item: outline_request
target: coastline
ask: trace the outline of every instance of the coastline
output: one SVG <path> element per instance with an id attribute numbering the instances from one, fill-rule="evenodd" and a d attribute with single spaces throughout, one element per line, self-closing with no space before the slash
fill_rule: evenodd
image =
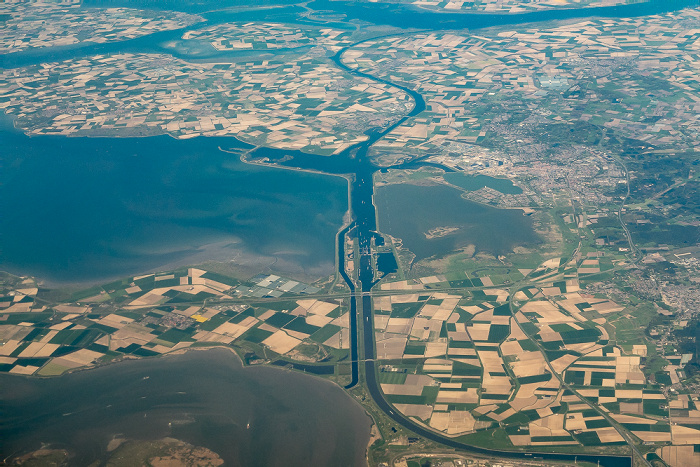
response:
<path id="1" fill-rule="evenodd" d="M 174 140 L 179 140 L 196 139 L 200 136 L 207 138 L 230 138 L 232 143 L 241 144 L 245 148 L 237 148 L 225 149 L 220 145 L 216 147 L 216 143 L 210 144 L 207 146 L 208 150 L 206 154 L 208 156 L 217 152 L 212 150 L 215 147 L 224 153 L 236 156 L 242 164 L 248 164 L 252 166 L 257 166 L 269 168 L 292 170 L 299 172 L 305 172 L 316 175 L 328 175 L 341 177 L 345 179 L 348 184 L 347 189 L 348 208 L 342 219 L 342 224 L 338 231 L 335 234 L 335 253 L 334 257 L 335 261 L 335 270 L 332 272 L 335 274 L 335 278 L 329 291 L 324 293 L 331 293 L 335 288 L 336 284 L 341 283 L 341 274 L 344 274 L 345 268 L 345 259 L 342 253 L 342 249 L 345 244 L 345 239 L 344 232 L 351 226 L 353 221 L 353 209 L 356 215 L 359 211 L 359 209 L 354 209 L 356 206 L 353 201 L 357 202 L 357 207 L 360 207 L 358 199 L 365 205 L 363 207 L 371 205 L 374 212 L 374 225 L 375 227 L 379 226 L 379 210 L 375 202 L 375 195 L 379 186 L 374 183 L 373 175 L 380 173 L 378 171 L 383 169 L 380 167 L 376 167 L 370 160 L 368 167 L 373 167 L 374 172 L 371 172 L 369 177 L 363 177 L 359 169 L 357 172 L 339 173 L 335 173 L 325 172 L 321 170 L 314 169 L 313 167 L 326 167 L 326 165 L 322 163 L 314 165 L 311 165 L 312 168 L 293 167 L 288 165 L 288 161 L 296 157 L 292 156 L 282 148 L 282 150 L 276 149 L 281 156 L 276 160 L 274 156 L 268 157 L 260 157 L 256 159 L 249 158 L 254 155 L 258 149 L 268 148 L 265 146 L 252 145 L 241 140 L 234 136 L 229 136 L 207 135 L 202 134 L 182 135 L 177 136 L 164 131 L 153 137 L 160 138 L 164 135 L 168 135 Z M 243 345 L 234 347 L 232 344 L 230 345 L 219 343 L 212 345 L 205 345 L 193 347 L 189 347 L 167 350 L 163 353 L 159 355 L 150 355 L 146 357 L 145 354 L 139 356 L 127 354 L 125 355 L 118 355 L 118 357 L 113 360 L 107 362 L 95 363 L 82 367 L 70 369 L 61 374 L 55 376 L 62 376 L 82 372 L 88 370 L 94 370 L 99 368 L 106 367 L 124 362 L 140 360 L 150 360 L 155 361 L 155 358 L 150 358 L 151 356 L 155 357 L 185 355 L 191 350 L 210 350 L 220 348 L 225 348 L 236 354 L 238 361 L 240 364 L 241 368 L 258 367 L 272 367 L 277 365 L 270 365 L 274 360 L 268 360 L 259 365 L 254 364 L 252 365 L 244 363 L 248 360 L 248 349 Z M 571 18 L 565 19 L 537 20 L 528 21 L 528 18 L 532 16 L 536 17 L 539 14 L 552 12 L 543 10 L 509 13 L 510 12 L 504 14 L 508 16 L 513 16 L 524 15 L 521 23 L 517 18 L 512 22 L 507 22 L 511 20 L 498 19 L 497 21 L 502 21 L 502 24 L 488 27 L 480 27 L 485 28 L 524 28 L 533 24 L 554 22 L 583 21 L 584 19 L 596 17 L 593 10 L 600 10 L 603 19 L 612 15 L 616 8 L 620 8 L 622 12 L 624 6 L 633 6 L 628 3 L 624 3 L 626 4 L 607 6 L 587 6 L 584 8 L 554 8 L 551 10 L 589 10 L 591 14 L 587 16 L 583 13 L 577 15 L 572 13 Z M 383 427 L 387 427 L 383 424 L 387 421 L 393 423 L 395 422 L 400 424 L 404 423 L 399 419 L 392 416 L 393 412 L 390 410 L 385 410 L 380 404 L 378 409 L 371 404 L 372 398 L 376 397 L 372 394 L 364 403 L 364 397 L 362 397 L 362 402 L 360 402 L 360 393 L 343 388 L 345 393 L 349 395 L 365 409 L 365 413 L 370 417 L 372 423 L 370 430 L 370 439 L 366 449 L 366 456 L 369 463 L 370 451 L 371 446 L 376 442 L 377 438 L 374 437 L 375 427 L 378 432 L 378 427 L 372 414 L 373 412 L 375 415 L 377 420 L 381 421 Z M 403 426 L 407 428 L 409 432 L 413 429 L 409 425 L 413 423 L 415 425 L 419 428 L 423 427 L 428 433 L 427 435 L 422 435 L 420 429 L 414 432 L 416 436 L 423 436 L 424 439 L 428 440 L 432 440 L 438 443 L 442 443 L 448 446 L 456 447 L 456 449 L 467 449 L 469 448 L 457 446 L 457 444 L 467 445 L 466 441 L 459 443 L 459 440 L 455 439 L 451 445 L 452 438 L 457 438 L 461 435 L 450 435 L 436 430 L 419 421 L 413 420 L 408 416 L 404 416 L 405 419 L 408 425 L 404 424 Z M 245 255 L 244 250 L 245 250 L 243 242 L 239 239 L 235 241 L 225 241 L 209 243 L 198 247 L 192 247 L 192 255 L 196 256 L 197 254 L 207 255 L 205 254 L 214 255 L 223 251 L 228 247 L 230 252 L 234 255 L 232 261 L 241 258 L 239 255 Z M 350 68 L 344 64 L 342 60 L 344 51 L 352 50 L 353 47 L 360 43 L 373 40 L 378 38 L 371 38 L 356 43 L 339 51 L 334 58 L 338 66 L 346 70 L 348 73 L 361 76 L 365 76 L 378 81 L 390 84 L 405 92 L 417 94 L 415 91 L 410 91 L 409 87 L 403 87 L 398 85 L 367 74 L 376 72 L 368 69 L 367 73 L 359 70 L 366 69 L 358 65 L 358 69 Z M 295 263 L 285 258 L 285 254 L 294 254 L 293 250 L 288 252 L 280 248 L 272 252 L 272 256 L 268 256 L 269 259 L 274 260 L 270 265 L 265 266 L 265 270 L 273 273 L 273 268 L 292 265 Z M 94 136 L 79 134 L 56 135 L 65 138 L 65 137 L 82 138 L 102 138 L 106 139 L 117 138 L 145 138 L 151 135 L 146 134 L 150 129 L 146 128 L 141 135 L 117 135 L 113 136 L 108 134 L 94 135 Z M 166 270 L 166 268 L 185 267 L 189 266 L 193 264 L 193 262 L 189 260 L 194 256 L 187 256 L 188 249 L 181 250 L 185 256 L 183 256 L 181 260 L 172 262 L 152 269 L 153 272 Z M 522 214 L 526 216 L 534 212 L 543 210 L 540 208 L 536 208 L 512 206 L 506 206 L 500 207 L 491 205 L 481 200 L 474 200 L 468 199 L 468 201 L 486 207 L 494 207 L 498 209 L 518 209 L 522 211 Z M 40 287 L 44 285 L 52 286 L 52 285 L 68 287 L 81 287 L 81 285 L 99 284 L 103 284 L 110 279 L 100 280 L 93 282 L 63 284 L 60 282 L 42 281 Z M 361 361 L 356 357 L 351 357 L 353 362 L 365 362 L 365 369 L 374 368 L 374 361 L 370 367 L 369 362 L 375 354 L 370 351 L 372 350 L 366 350 L 372 346 L 365 348 L 364 357 Z M 364 381 L 362 381 L 358 388 L 372 388 L 371 382 L 375 372 L 373 371 L 366 370 Z M 368 320 L 373 319 L 372 312 L 373 306 L 370 305 L 363 308 L 363 311 L 358 314 L 353 313 L 351 316 L 359 316 L 363 321 L 366 316 Z M 225 161 L 221 166 L 234 172 L 239 166 L 234 167 L 235 157 L 221 156 Z M 295 191 L 299 193 L 316 194 L 316 198 L 324 200 L 323 194 L 313 193 L 310 190 L 306 192 L 310 184 L 307 182 L 314 177 L 306 178 L 307 186 L 302 185 Z M 408 115 L 400 119 L 399 123 L 404 123 L 406 119 L 409 119 L 407 123 L 411 124 L 410 118 L 416 115 L 411 115 L 417 108 L 418 101 L 414 98 L 413 101 L 413 108 Z M 368 200 L 357 195 L 363 193 L 362 189 L 358 188 L 357 187 L 362 186 L 363 182 L 365 187 L 369 185 L 369 189 L 371 193 L 371 198 Z M 528 456 L 542 454 L 531 450 L 524 450 L 527 448 L 514 448 L 514 453 L 526 453 L 523 455 Z M 366 158 L 367 150 L 375 142 L 372 137 L 370 137 L 368 141 L 374 141 L 369 144 L 368 145 L 366 140 L 364 144 L 359 142 L 357 146 L 365 146 L 362 159 Z M 363 293 L 366 294 L 367 300 L 367 304 L 371 304 L 369 296 L 373 295 L 371 288 L 379 281 L 375 281 L 369 285 Z M 643 8 L 645 5 L 649 4 L 656 5 L 652 8 L 664 8 L 659 1 L 652 0 L 651 2 L 647 2 L 637 5 L 640 7 L 636 11 Z M 288 180 L 295 177 L 292 175 L 286 176 L 277 174 L 278 186 L 282 185 Z M 218 260 L 221 265 L 225 265 L 229 260 L 230 259 L 224 259 L 217 255 L 215 259 L 204 260 L 209 261 L 213 268 L 214 262 Z M 376 338 L 375 329 L 368 327 L 368 331 L 364 332 L 363 338 L 367 338 L 372 339 L 372 337 Z M 491 16 L 498 16 L 498 13 L 483 11 L 485 12 L 462 12 L 465 14 L 472 15 L 475 17 L 480 13 Z M 361 248 L 360 251 L 360 255 L 356 258 L 363 259 L 367 259 L 372 253 L 371 248 L 367 248 L 365 254 Z M 30 138 L 33 136 L 42 136 L 41 134 L 31 135 L 26 134 L 15 126 L 15 121 L 11 119 L 13 131 L 21 133 Z M 451 184 L 445 181 L 446 182 L 438 182 L 439 186 L 443 184 L 450 187 L 455 188 L 462 192 L 462 197 L 466 199 L 464 195 L 467 191 Z M 380 229 L 376 228 L 372 229 L 372 222 L 366 223 L 364 228 L 366 232 L 373 232 L 376 234 Z M 559 453 L 553 445 L 549 445 L 539 449 L 545 449 L 544 453 Z M 442 232 L 438 229 L 433 229 L 435 232 L 434 238 L 446 236 L 451 232 L 446 231 Z M 240 168 L 240 172 L 247 176 L 258 171 L 255 169 L 250 169 Z M 457 31 L 463 31 L 467 35 L 474 35 L 474 31 L 478 31 L 480 28 L 478 27 L 470 33 L 466 28 L 454 29 Z M 338 369 L 337 363 L 335 371 L 340 375 L 334 378 L 338 381 L 342 381 L 344 376 Z M 337 197 L 338 198 L 342 199 L 342 186 L 339 181 L 336 183 L 339 193 Z M 312 155 L 317 158 L 322 158 L 325 156 L 329 158 L 338 157 L 335 155 L 319 155 L 309 153 L 310 157 Z M 46 379 L 53 378 L 53 376 L 45 375 L 37 375 L 30 378 Z M 324 230 L 324 234 L 323 238 L 330 240 L 327 235 L 332 232 L 333 223 L 330 229 Z M 291 211 L 298 215 L 298 209 L 294 210 L 299 204 L 293 202 L 289 204 L 293 207 Z M 489 445 L 487 442 L 482 444 L 480 440 L 479 444 L 475 442 L 476 449 L 487 449 L 479 447 Z M 38 310 L 40 304 L 48 305 L 45 300 L 39 299 L 37 306 L 33 311 Z M 261 189 L 261 184 L 258 184 L 249 190 L 256 192 Z M 196 304 L 206 308 L 208 302 L 205 298 L 204 301 Z M 370 263 L 369 267 L 362 271 L 371 273 L 373 269 L 372 263 Z M 383 394 L 385 396 L 387 395 L 381 390 L 378 397 L 375 398 L 378 403 L 381 398 Z M 443 438 L 449 442 L 445 443 L 444 441 L 435 440 L 433 435 Z M 302 270 L 306 271 L 302 261 L 297 264 Z M 54 312 L 55 315 L 53 319 L 57 320 L 61 315 L 58 313 Z M 345 155 L 345 153 L 351 153 L 351 151 L 342 150 L 341 157 Z M 337 386 L 341 386 L 336 382 L 327 378 L 328 382 L 332 382 Z M 342 212 L 342 208 L 340 209 L 335 209 L 335 213 L 337 214 Z M 284 296 L 291 300 L 296 300 L 297 297 Z M 96 306 L 94 313 L 100 314 L 103 310 L 97 310 Z M 457 17 L 458 15 L 453 14 L 456 12 L 443 12 Z M 360 241 L 363 236 L 358 236 L 358 244 L 363 245 Z M 118 345 L 107 344 L 109 348 L 110 346 L 117 349 Z M 200 139 L 196 144 L 203 144 L 206 142 Z M 391 433 L 387 430 L 387 440 L 391 437 Z M 356 338 L 354 340 L 355 344 L 363 341 Z M 413 261 L 409 262 L 409 266 L 411 269 L 414 265 Z M 213 356 L 212 359 L 213 365 L 216 366 L 216 360 Z M 267 212 L 267 216 L 271 218 L 278 219 L 273 216 Z M 123 279 L 125 275 L 119 275 L 114 277 Z M 288 150 L 293 153 L 298 153 L 301 151 L 292 150 Z M 500 452 L 506 452 L 512 448 L 502 448 L 505 450 Z M 389 407 L 394 407 L 393 402 L 389 402 Z M 160 126 L 156 127 L 150 127 L 155 130 L 160 129 Z M 438 13 L 434 10 L 424 9 L 434 13 Z M 342 169 L 338 171 L 345 170 L 346 166 L 341 165 Z M 498 258 L 504 265 L 506 264 L 499 256 Z M 391 292 L 387 291 L 388 292 L 380 292 L 380 294 L 388 294 Z M 396 79 L 390 76 L 386 79 L 391 80 Z M 341 206 L 337 201 L 333 206 Z M 327 379 L 317 375 L 313 375 L 321 379 Z M 357 231 L 364 235 L 358 226 Z M 596 273 L 597 274 L 603 274 L 608 270 Z M 538 449 L 535 447 L 530 445 L 530 449 Z M 124 258 L 118 258 L 124 263 L 125 263 Z M 378 346 L 374 342 L 374 347 L 376 350 Z M 638 16 L 638 13 L 633 13 L 632 16 Z M 458 23 L 462 20 L 455 20 L 451 20 Z M 416 8 L 423 10 L 424 8 L 417 6 Z M 387 133 L 383 133 L 379 138 L 383 137 Z M 536 231 L 536 235 L 540 235 L 540 231 Z M 472 275 L 477 276 L 476 271 L 474 271 Z M 23 316 L 20 319 L 30 319 Z M 303 360 L 297 360 L 294 362 L 303 362 Z M 393 34 L 390 36 L 397 36 L 400 34 Z M 290 369 L 286 367 L 281 367 L 281 369 Z M 369 411 L 370 407 L 373 411 L 371 414 Z M 431 31 L 438 31 L 438 29 L 428 30 Z M 17 205 L 22 206 L 22 203 L 16 203 Z M 466 270 L 467 277 L 470 277 L 468 272 Z M 300 370 L 294 370 L 300 373 L 303 372 Z M 369 242 L 371 242 L 371 238 L 367 237 Z M 182 190 L 182 185 L 177 189 Z M 348 280 L 348 285 L 353 286 Z M 380 363 L 379 358 L 375 363 Z M 161 139 L 161 143 L 167 140 Z M 263 258 L 252 255 L 255 258 Z M 508 300 L 512 300 L 512 296 L 510 296 Z M 517 377 L 513 380 L 517 383 Z M 385 397 L 383 398 L 389 401 L 389 398 Z M 264 150 L 259 153 L 265 154 Z M 261 222 L 256 219 L 254 222 Z M 669 5 L 674 5 L 671 1 Z M 3 112 L 3 117 L 7 117 Z M 393 128 L 393 124 L 388 127 Z M 262 209 L 260 212 L 266 213 Z M 579 274 L 579 272 L 574 272 L 574 274 Z M 483 218 L 480 222 L 484 223 Z M 428 237 L 426 238 L 433 239 L 433 237 Z M 373 260 L 370 256 L 369 261 Z M 89 318 L 93 318 L 96 316 L 94 315 Z M 669 6 L 665 8 L 674 8 Z M 624 10 L 628 12 L 633 10 Z M 107 130 L 111 132 L 116 130 Z M 353 161 L 351 157 L 348 160 Z M 133 170 L 133 164 L 130 169 Z M 626 226 L 623 222 L 623 228 Z M 429 261 L 430 257 L 425 259 Z M 215 304 L 208 306 L 217 306 Z M 262 346 L 264 352 L 265 346 Z M 249 355 L 255 355 L 253 352 Z M 151 368 L 155 367 L 157 365 L 153 365 Z M 440 31 L 448 31 L 447 29 Z M 380 127 L 378 131 L 382 131 Z M 303 156 L 299 158 L 303 160 Z M 308 242 L 306 243 L 310 244 L 313 242 Z M 231 264 L 230 268 L 234 268 Z M 585 276 L 589 278 L 593 276 Z M 485 286 L 483 290 L 487 290 Z M 200 310 L 204 310 L 204 308 L 200 308 Z M 0 121 L 0 126 L 3 124 Z M 226 143 L 221 143 L 225 146 Z M 228 229 L 231 230 L 237 231 L 234 229 Z M 432 232 L 432 229 L 427 232 Z M 245 354 L 245 357 L 240 356 Z M 46 198 L 45 196 L 44 201 L 45 203 Z M 49 304 L 49 311 L 51 311 Z M 379 435 L 381 438 L 381 431 Z M 453 252 L 456 253 L 460 250 Z M 245 257 L 241 260 L 244 261 Z M 475 19 L 474 21 L 480 21 Z M 398 81 L 402 83 L 404 81 Z M 8 128 L 8 134 L 10 131 Z M 332 165 L 330 162 L 328 165 Z M 562 245 L 566 245 L 564 242 Z M 279 257 L 275 255 L 281 255 Z M 577 275 L 573 277 L 579 277 Z M 371 326 L 369 323 L 367 326 Z M 327 266 L 328 262 L 325 263 Z M 630 443 L 633 448 L 634 446 Z M 61 160 L 60 158 L 56 160 Z M 358 183 L 356 188 L 356 183 Z M 441 20 L 436 21 L 440 22 Z M 305 226 L 300 227 L 304 228 Z"/>
<path id="2" fill-rule="evenodd" d="M 265 395 L 269 391 L 278 405 L 282 402 L 290 407 L 296 406 L 297 399 L 301 407 L 316 403 L 314 398 L 304 400 L 305 388 L 315 388 L 313 392 L 319 394 L 329 394 L 329 398 L 321 401 L 320 405 L 328 405 L 323 424 L 315 426 L 314 431 L 321 433 L 324 425 L 335 423 L 336 419 L 341 420 L 357 434 L 349 450 L 341 444 L 342 433 L 330 433 L 331 450 L 326 450 L 324 456 L 329 454 L 346 456 L 351 452 L 353 459 L 367 458 L 368 448 L 374 440 L 372 436 L 373 419 L 362 404 L 335 382 L 312 374 L 266 364 L 258 365 L 246 365 L 234 349 L 224 346 L 212 346 L 210 347 L 180 349 L 157 357 L 182 357 L 189 354 L 193 356 L 185 360 L 169 363 L 172 368 L 190 369 L 201 375 L 212 375 L 211 383 L 232 383 L 231 390 L 247 392 L 257 389 L 261 383 Z M 216 398 L 202 407 L 193 411 L 191 397 L 195 400 L 202 395 L 209 394 L 213 391 L 222 395 L 227 393 L 227 389 L 219 385 L 205 384 L 204 392 L 190 392 L 191 383 L 177 386 L 170 390 L 175 392 L 162 394 L 168 400 L 175 395 L 180 395 L 168 405 L 159 404 L 161 393 L 154 388 L 165 385 L 169 388 L 171 377 L 164 379 L 160 377 L 169 374 L 165 369 L 156 371 L 162 365 L 154 358 L 125 358 L 120 360 L 73 370 L 56 377 L 42 377 L 8 374 L 2 377 L 7 381 L 16 376 L 20 376 L 25 381 L 45 381 L 40 387 L 42 391 L 50 390 L 52 380 L 58 382 L 60 387 L 73 387 L 78 381 L 87 382 L 86 375 L 93 371 L 102 370 L 99 374 L 112 380 L 119 375 L 126 376 L 145 391 L 150 388 L 140 400 L 150 400 L 142 409 L 140 403 L 128 407 L 130 420 L 137 421 L 141 412 L 149 419 L 149 425 L 166 430 L 166 435 L 192 443 L 191 436 L 200 436 L 188 430 L 171 431 L 168 421 L 172 421 L 172 427 L 179 426 L 176 422 L 186 415 L 192 422 L 200 424 L 212 424 L 211 416 L 217 414 L 216 407 L 223 400 Z M 248 416 L 248 428 L 245 424 L 247 407 L 239 403 L 232 408 L 227 409 L 235 419 L 230 420 L 227 424 L 236 426 L 245 434 L 248 429 L 258 431 L 271 423 L 268 412 L 275 409 L 261 406 L 265 401 L 257 398 L 253 410 Z M 108 411 L 109 419 L 105 427 L 98 431 L 109 433 L 122 433 L 128 438 L 139 439 L 144 435 L 137 426 L 129 427 L 119 425 L 119 415 Z M 53 445 L 65 446 L 72 452 L 85 456 L 85 445 L 72 439 L 64 439 L 59 435 L 49 435 L 45 439 Z M 294 439 L 304 440 L 307 435 L 282 428 L 270 434 L 274 436 L 278 452 L 283 447 L 289 434 Z M 104 410 L 105 404 L 107 409 L 132 403 L 120 396 L 113 400 L 114 395 L 110 394 L 106 399 L 99 398 L 92 402 L 96 409 Z M 74 408 L 62 407 L 56 410 L 50 408 L 53 425 L 58 424 L 62 426 L 64 418 L 70 416 L 83 416 L 81 412 L 76 412 Z M 212 444 L 205 446 L 220 455 L 227 454 L 225 448 L 221 453 L 216 448 L 226 442 L 224 438 L 212 439 Z M 13 442 L 24 439 L 19 446 L 31 447 L 30 443 L 34 441 L 31 436 L 20 435 Z M 279 381 L 289 380 L 292 390 L 291 394 L 286 394 L 279 386 Z M 252 437 L 247 436 L 238 440 L 241 446 L 254 446 Z M 246 371 L 247 377 L 225 376 L 232 371 Z M 303 417 L 302 412 L 297 414 L 293 412 L 283 416 L 284 420 L 291 416 L 293 421 Z M 208 371 L 206 362 L 212 362 L 217 370 Z M 212 357 L 207 356 L 199 350 L 214 350 Z M 67 430 L 74 430 L 75 421 L 68 422 Z M 119 371 L 105 373 L 104 370 L 113 368 Z M 295 374 L 293 378 L 284 377 L 291 371 Z M 319 382 L 332 385 L 327 387 L 319 386 Z M 10 418 L 13 423 L 18 423 L 16 416 Z M 232 360 L 228 360 L 230 353 L 236 354 Z M 360 425 L 365 426 L 367 431 L 359 430 Z M 312 381 L 304 376 L 316 376 Z M 10 455 L 21 455 L 21 450 Z M 331 446 L 342 447 L 339 451 Z M 138 364 L 152 361 L 144 366 Z M 61 410 L 66 411 L 61 418 Z M 92 436 L 93 444 L 96 437 Z M 230 432 L 230 427 L 224 431 Z M 77 380 L 73 378 L 81 375 Z"/>

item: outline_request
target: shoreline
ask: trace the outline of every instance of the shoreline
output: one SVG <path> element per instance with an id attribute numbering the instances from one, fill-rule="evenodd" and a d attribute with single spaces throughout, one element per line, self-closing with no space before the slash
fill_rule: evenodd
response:
<path id="1" fill-rule="evenodd" d="M 130 356 L 101 364 L 72 369 L 60 375 L 46 376 L 11 374 L 5 374 L 9 377 L 16 377 L 31 380 L 47 380 L 56 379 L 66 376 L 119 365 L 121 363 L 144 361 L 185 355 L 189 353 L 212 350 L 226 350 L 235 355 L 234 359 L 240 364 L 240 370 L 259 368 L 265 368 L 287 372 L 293 372 L 297 374 L 311 377 L 318 381 L 322 381 L 337 387 L 350 399 L 361 408 L 370 421 L 368 443 L 365 452 L 365 458 L 369 461 L 369 451 L 374 442 L 380 439 L 384 439 L 372 414 L 357 398 L 353 396 L 352 392 L 334 381 L 322 377 L 317 375 L 297 370 L 293 368 L 280 367 L 265 363 L 254 365 L 246 365 L 234 349 L 223 345 L 178 349 L 170 353 L 149 357 L 134 357 Z M 501 450 L 497 452 L 504 455 L 504 459 L 512 460 L 509 454 L 523 455 L 527 456 L 567 454 L 563 452 L 553 451 L 519 450 Z M 453 439 L 463 436 L 464 433 L 449 435 L 437 431 L 420 423 L 421 427 L 428 428 L 431 433 Z M 594 456 L 598 454 L 581 452 L 578 456 Z M 484 453 L 465 451 L 465 455 L 478 455 Z M 489 449 L 475 445 L 475 447 L 482 449 Z M 625 457 L 618 455 L 612 455 L 616 457 Z"/>
<path id="2" fill-rule="evenodd" d="M 461 10 L 451 10 L 431 8 L 415 3 L 405 4 L 405 6 L 411 8 L 425 12 L 448 15 L 451 14 L 459 15 L 463 14 L 505 16 L 516 16 L 530 13 L 534 13 L 569 10 L 578 11 L 584 11 L 588 9 L 592 9 L 610 7 L 619 7 L 632 4 L 645 3 L 650 3 L 651 0 L 643 0 L 641 1 L 628 1 L 611 4 L 607 4 L 601 3 L 592 5 L 588 4 L 582 6 L 572 3 L 560 6 L 549 6 L 542 8 L 513 12 L 508 10 Z M 395 3 L 398 5 L 404 5 L 401 3 Z"/>
<path id="3" fill-rule="evenodd" d="M 277 375 L 293 372 L 301 377 L 312 377 L 315 381 L 331 385 L 341 391 L 349 405 L 353 405 L 362 411 L 367 418 L 367 444 L 359 443 L 357 454 L 359 456 L 359 449 L 361 445 L 363 450 L 361 455 L 368 460 L 369 447 L 378 439 L 373 434 L 376 424 L 373 417 L 360 401 L 336 382 L 321 376 L 289 368 L 272 365 L 267 363 L 252 365 L 247 365 L 234 348 L 223 345 L 213 345 L 215 346 L 181 348 L 168 353 L 149 357 L 129 356 L 103 363 L 72 369 L 60 375 L 47 376 L 14 374 L 5 373 L 5 378 L 20 378 L 31 381 L 45 380 L 43 381 L 58 380 L 65 376 L 69 377 L 97 370 L 117 367 L 124 363 L 132 363 L 150 361 L 154 362 L 161 358 L 180 357 L 189 354 L 203 354 L 207 351 L 213 350 L 226 358 L 231 354 L 238 371 L 254 370 L 256 368 L 265 368 L 265 371 L 271 371 Z M 21 453 L 12 453 L 10 458 Z M 202 358 L 208 358 L 204 354 Z M 307 383 L 312 383 L 305 379 Z M 217 451 L 212 451 L 220 455 Z"/>
<path id="4" fill-rule="evenodd" d="M 230 261 L 244 253 L 241 249 L 235 252 L 234 258 L 227 260 L 215 255 L 227 246 L 236 244 L 241 241 L 223 240 L 205 244 L 179 260 L 171 260 L 159 266 L 142 270 L 138 270 L 92 279 L 62 280 L 45 276 L 40 273 L 24 270 L 18 271 L 13 268 L 0 268 L 0 273 L 5 273 L 17 277 L 33 278 L 37 285 L 52 289 L 77 289 L 88 288 L 105 284 L 119 280 L 142 275 L 155 274 L 183 268 L 194 267 L 210 261 L 216 261 L 221 262 Z M 199 261 L 190 261 L 193 257 L 206 254 L 207 258 L 203 258 Z"/>
<path id="5" fill-rule="evenodd" d="M 318 175 L 337 177 L 345 179 L 351 186 L 354 173 L 341 174 L 337 174 L 325 172 L 318 170 L 280 165 L 270 162 L 261 162 L 249 159 L 245 157 L 247 153 L 259 147 L 268 147 L 266 146 L 258 146 L 240 155 L 241 162 L 250 165 L 290 171 L 310 173 Z M 230 154 L 234 154 L 233 152 L 224 150 L 219 147 L 219 150 Z M 334 157 L 332 155 L 324 157 Z M 318 156 L 323 157 L 325 156 Z"/>

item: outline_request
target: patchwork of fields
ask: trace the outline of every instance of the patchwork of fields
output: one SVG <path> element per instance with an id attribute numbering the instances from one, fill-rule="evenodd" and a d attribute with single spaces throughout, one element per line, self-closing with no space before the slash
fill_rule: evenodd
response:
<path id="1" fill-rule="evenodd" d="M 0 348 L 0 363 L 3 371 L 20 374 L 55 375 L 75 368 L 93 365 L 128 356 L 148 357 L 185 349 L 221 345 L 239 348 L 249 362 L 268 360 L 284 355 L 295 360 L 312 363 L 322 360 L 332 363 L 346 356 L 350 343 L 348 314 L 342 300 L 286 299 L 274 301 L 275 297 L 293 297 L 316 292 L 321 289 L 306 284 L 272 275 L 262 275 L 245 284 L 228 277 L 198 269 L 190 268 L 173 273 L 139 276 L 87 290 L 74 297 L 75 303 L 50 307 L 42 306 L 35 299 L 39 289 L 29 284 L 14 290 L 0 300 L 1 311 L 6 318 L 0 327 L 3 344 Z M 206 306 L 208 300 L 230 300 L 234 297 L 265 298 L 265 303 Z"/>
<path id="2" fill-rule="evenodd" d="M 697 397 L 669 395 L 661 385 L 650 383 L 642 370 L 642 359 L 647 356 L 647 344 L 628 344 L 615 338 L 615 321 L 625 314 L 626 307 L 604 298 L 597 298 L 580 291 L 579 278 L 586 276 L 599 261 L 590 255 L 581 255 L 569 264 L 555 257 L 533 270 L 521 270 L 521 277 L 527 277 L 531 285 L 518 289 L 511 298 L 506 291 L 494 286 L 488 276 L 463 280 L 470 286 L 478 285 L 482 289 L 454 295 L 430 290 L 437 284 L 457 284 L 439 276 L 383 284 L 386 291 L 403 291 L 401 295 L 385 295 L 375 299 L 375 324 L 381 386 L 387 399 L 397 410 L 418 423 L 456 437 L 495 429 L 507 433 L 507 442 L 501 447 L 534 446 L 622 446 L 628 443 L 618 430 L 626 430 L 642 442 L 667 442 L 676 445 L 694 444 L 700 430 L 671 423 L 669 407 L 684 407 L 688 425 L 700 414 L 696 409 Z"/>

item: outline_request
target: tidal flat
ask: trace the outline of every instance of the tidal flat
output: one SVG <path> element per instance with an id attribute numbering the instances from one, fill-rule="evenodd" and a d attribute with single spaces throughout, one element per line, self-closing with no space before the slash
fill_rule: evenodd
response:
<path id="1" fill-rule="evenodd" d="M 212 349 L 154 359 L 127 361 L 53 378 L 40 379 L 4 374 L 0 375 L 0 398 L 3 402 L 3 422 L 0 426 L 1 456 L 18 455 L 39 449 L 42 445 L 68 451 L 72 465 L 87 465 L 108 456 L 107 446 L 115 439 L 154 440 L 170 437 L 212 450 L 231 466 L 322 465 L 352 466 L 365 464 L 365 454 L 370 435 L 371 420 L 362 407 L 336 385 L 302 373 L 269 367 L 244 368 L 235 354 L 223 349 Z"/>
<path id="2" fill-rule="evenodd" d="M 68 138 L 60 136 L 29 137 L 5 129 L 2 134 L 7 156 L 0 177 L 0 191 L 6 210 L 6 221 L 0 229 L 4 243 L 0 255 L 0 268 L 12 272 L 31 274 L 54 283 L 95 282 L 161 268 L 167 265 L 258 256 L 261 268 L 272 264 L 296 272 L 319 276 L 332 274 L 334 269 L 334 239 L 347 210 L 347 182 L 338 177 L 249 165 L 240 161 L 237 153 L 251 147 L 232 138 L 200 138 L 177 140 L 167 136 L 140 138 Z M 233 149 L 234 153 L 223 152 L 218 148 Z"/>

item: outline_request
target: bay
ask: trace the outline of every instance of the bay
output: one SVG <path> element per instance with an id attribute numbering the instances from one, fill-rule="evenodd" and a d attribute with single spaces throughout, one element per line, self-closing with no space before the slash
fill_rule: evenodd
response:
<path id="1" fill-rule="evenodd" d="M 3 416 L 0 425 L 0 452 L 3 458 L 39 449 L 44 444 L 71 452 L 71 465 L 84 465 L 105 458 L 107 445 L 114 437 L 142 440 L 155 440 L 168 436 L 214 450 L 229 466 L 297 466 L 316 465 L 353 466 L 365 463 L 365 452 L 369 438 L 371 420 L 362 407 L 334 384 L 309 375 L 268 367 L 242 367 L 240 360 L 228 350 L 214 349 L 158 358 L 121 362 L 94 369 L 46 379 L 0 374 L 0 398 L 3 402 Z"/>
<path id="2" fill-rule="evenodd" d="M 272 265 L 278 270 L 315 276 L 332 275 L 335 265 L 334 239 L 347 209 L 347 182 L 343 178 L 244 164 L 235 154 L 219 151 L 219 147 L 242 151 L 250 146 L 231 138 L 200 138 L 177 140 L 167 136 L 139 138 L 68 138 L 60 136 L 29 137 L 7 130 L 0 134 L 3 144 L 0 177 L 0 196 L 3 200 L 3 222 L 1 226 L 0 268 L 57 282 L 94 282 L 174 265 L 213 260 L 229 260 L 242 257 L 262 267 Z"/>

